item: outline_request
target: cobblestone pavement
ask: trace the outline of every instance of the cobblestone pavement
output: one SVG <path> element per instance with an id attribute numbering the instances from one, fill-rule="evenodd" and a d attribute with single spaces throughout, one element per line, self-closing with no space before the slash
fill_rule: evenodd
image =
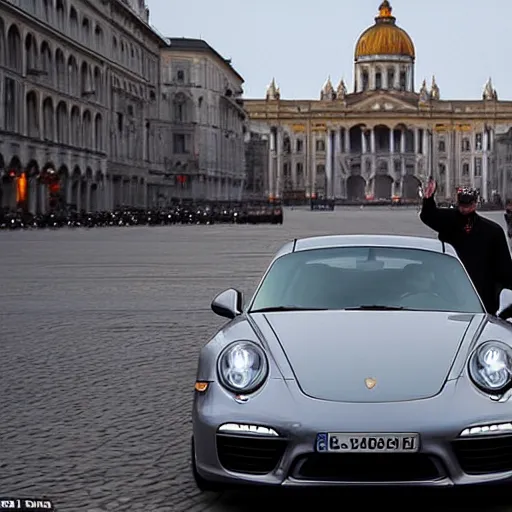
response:
<path id="1" fill-rule="evenodd" d="M 287 211 L 284 226 L 176 226 L 165 228 L 124 228 L 0 233 L 0 346 L 2 362 L 0 378 L 0 495 L 50 496 L 62 511 L 210 511 L 273 510 L 267 494 L 249 498 L 236 492 L 219 497 L 197 492 L 191 480 L 189 469 L 190 412 L 197 351 L 223 322 L 208 309 L 212 298 L 218 292 L 232 285 L 250 293 L 274 252 L 284 242 L 295 237 L 333 233 L 381 233 L 426 234 L 431 233 L 421 225 L 415 209 L 370 209 L 329 212 Z M 319 494 L 279 496 L 280 508 L 318 507 Z M 382 502 L 397 508 L 413 506 L 403 491 L 389 494 Z M 347 493 L 330 498 L 346 504 Z M 430 509 L 443 509 L 437 497 Z M 491 510 L 484 504 L 479 510 Z"/>

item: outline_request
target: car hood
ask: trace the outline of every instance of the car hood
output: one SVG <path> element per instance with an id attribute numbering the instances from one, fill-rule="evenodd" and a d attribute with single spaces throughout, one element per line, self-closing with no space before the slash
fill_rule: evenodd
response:
<path id="1" fill-rule="evenodd" d="M 313 398 L 341 402 L 391 402 L 424 399 L 437 395 L 442 389 L 473 316 L 441 312 L 424 312 L 402 311 L 393 312 L 343 311 L 323 311 L 319 312 L 288 312 L 257 315 L 256 322 L 268 322 L 272 328 L 287 357 L 300 387 L 305 394 Z M 373 379 L 376 385 L 370 390 L 366 385 L 366 379 Z"/>

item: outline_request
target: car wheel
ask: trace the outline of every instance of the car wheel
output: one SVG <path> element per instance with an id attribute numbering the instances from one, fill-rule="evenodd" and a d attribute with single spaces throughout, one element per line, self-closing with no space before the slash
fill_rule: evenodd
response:
<path id="1" fill-rule="evenodd" d="M 204 492 L 222 492 L 224 489 L 222 485 L 218 483 L 209 481 L 205 479 L 198 473 L 196 464 L 195 449 L 194 439 L 192 436 L 191 443 L 191 456 L 192 472 L 194 480 L 198 489 Z"/>

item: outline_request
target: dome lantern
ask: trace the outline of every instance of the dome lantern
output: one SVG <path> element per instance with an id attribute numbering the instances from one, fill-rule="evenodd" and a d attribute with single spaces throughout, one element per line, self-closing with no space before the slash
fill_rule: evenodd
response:
<path id="1" fill-rule="evenodd" d="M 392 8 L 388 0 L 384 0 L 379 7 L 379 16 L 375 18 L 376 22 L 381 22 L 385 21 L 394 23 L 396 20 L 392 15 Z"/>

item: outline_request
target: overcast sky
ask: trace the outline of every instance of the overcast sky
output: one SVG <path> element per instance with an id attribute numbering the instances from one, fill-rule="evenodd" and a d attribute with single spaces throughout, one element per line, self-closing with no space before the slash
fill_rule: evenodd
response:
<path id="1" fill-rule="evenodd" d="M 345 78 L 349 91 L 353 86 L 353 54 L 356 41 L 361 32 L 373 23 L 381 0 L 260 0 L 256 1 L 240 0 L 147 0 L 151 14 L 151 24 L 166 36 L 200 38 L 205 40 L 226 58 L 232 59 L 232 64 L 245 79 L 244 91 L 247 98 L 263 97 L 268 84 L 275 75 L 283 99 L 318 99 L 320 90 L 327 77 L 331 76 L 335 86 L 341 77 Z M 443 99 L 480 99 L 485 82 L 491 76 L 500 99 L 512 99 L 512 31 L 510 27 L 512 16 L 512 2 L 503 0 L 390 0 L 398 25 L 407 31 L 415 43 L 417 57 L 416 68 L 416 88 L 420 88 L 423 78 L 427 78 L 429 84 L 434 73 Z"/>

